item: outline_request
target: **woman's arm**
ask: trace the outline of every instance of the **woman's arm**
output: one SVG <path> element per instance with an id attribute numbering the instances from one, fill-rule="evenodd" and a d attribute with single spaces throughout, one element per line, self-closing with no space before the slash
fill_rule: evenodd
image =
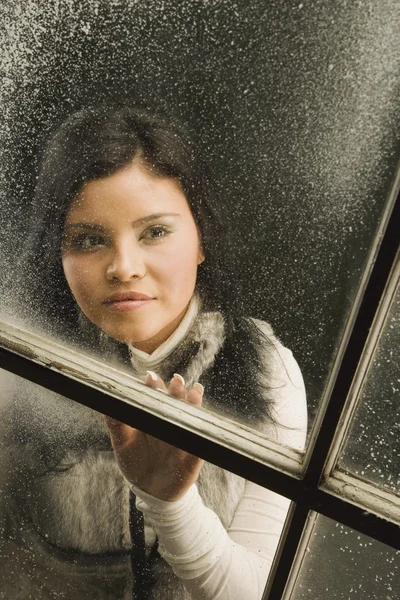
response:
<path id="1" fill-rule="evenodd" d="M 133 486 L 133 490 L 137 496 L 137 505 L 156 532 L 159 539 L 159 551 L 188 589 L 195 600 L 257 600 L 261 598 L 286 516 L 289 504 L 288 500 L 251 482 L 246 482 L 246 488 L 227 532 L 214 512 L 204 506 L 194 484 L 178 502 L 162 502 Z M 304 386 L 300 370 L 291 352 L 275 341 L 277 352 L 270 374 L 271 384 L 274 392 L 275 417 L 278 424 L 269 430 L 269 434 L 285 445 L 301 450 L 304 446 L 306 431 L 307 413 Z"/>
<path id="2" fill-rule="evenodd" d="M 176 502 L 162 502 L 133 487 L 133 491 L 137 494 L 137 508 L 144 512 L 147 521 L 152 525 L 159 539 L 159 552 L 170 565 L 175 573 L 183 582 L 194 600 L 260 600 L 263 592 L 289 504 L 288 500 L 250 482 L 246 482 L 245 492 L 237 508 L 231 527 L 226 531 L 216 514 L 204 505 L 194 484 L 182 499 Z"/>

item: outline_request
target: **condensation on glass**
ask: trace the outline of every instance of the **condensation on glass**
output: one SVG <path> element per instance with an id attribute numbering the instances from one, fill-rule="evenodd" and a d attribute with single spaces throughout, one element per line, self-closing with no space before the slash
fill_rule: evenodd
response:
<path id="1" fill-rule="evenodd" d="M 339 461 L 339 468 L 373 484 L 399 495 L 400 491 L 399 469 L 400 457 L 400 370 L 399 358 L 400 338 L 400 289 L 398 285 L 387 314 L 359 395 L 358 406 Z"/>
<path id="2" fill-rule="evenodd" d="M 400 587 L 400 553 L 381 543 L 320 515 L 315 520 L 294 588 L 290 596 L 290 600 L 354 600 L 397 600 Z"/>
<path id="3" fill-rule="evenodd" d="M 281 340 L 293 351 L 304 375 L 311 409 L 318 407 L 391 188 L 396 162 L 397 99 L 396 94 L 399 19 L 396 0 L 372 0 L 367 9 L 360 3 L 252 2 L 220 0 L 190 2 L 95 0 L 83 3 L 73 0 L 50 3 L 16 1 L 4 2 L 0 44 L 3 73 L 0 96 L 3 111 L 0 150 L 1 154 L 2 270 L 11 275 L 14 292 L 10 294 L 10 276 L 3 292 L 1 313 L 18 322 L 19 316 L 14 307 L 18 292 L 17 280 L 24 274 L 15 267 L 28 232 L 25 228 L 40 155 L 51 130 L 75 109 L 100 103 L 136 103 L 162 108 L 189 124 L 215 174 L 222 214 L 231 226 L 231 250 L 236 266 L 236 276 L 245 289 L 244 314 L 268 320 Z"/>

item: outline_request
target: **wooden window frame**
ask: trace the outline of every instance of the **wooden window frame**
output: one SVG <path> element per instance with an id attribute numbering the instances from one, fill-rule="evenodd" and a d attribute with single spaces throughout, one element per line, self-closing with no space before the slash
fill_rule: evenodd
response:
<path id="1" fill-rule="evenodd" d="M 374 252 L 360 298 L 330 391 L 330 395 L 304 456 L 261 438 L 246 427 L 190 406 L 181 404 L 161 393 L 148 388 L 135 379 L 99 362 L 6 323 L 0 323 L 0 367 L 84 405 L 121 420 L 172 444 L 178 439 L 180 447 L 219 466 L 289 498 L 292 502 L 262 600 L 279 600 L 289 597 L 305 547 L 302 538 L 311 514 L 318 513 L 400 551 L 400 522 L 398 496 L 389 492 L 380 495 L 380 501 L 373 503 L 367 500 L 373 486 L 348 475 L 344 485 L 343 475 L 335 466 L 340 446 L 339 441 L 344 418 L 350 419 L 349 405 L 353 383 L 365 367 L 365 356 L 370 352 L 367 342 L 373 323 L 380 319 L 388 295 L 399 250 L 400 197 L 388 204 L 387 218 L 382 220 Z M 398 176 L 392 192 L 392 199 L 397 196 L 399 184 Z"/>

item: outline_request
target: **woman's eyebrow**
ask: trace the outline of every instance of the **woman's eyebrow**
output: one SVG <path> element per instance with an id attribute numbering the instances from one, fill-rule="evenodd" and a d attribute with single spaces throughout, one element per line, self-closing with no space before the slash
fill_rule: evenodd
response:
<path id="1" fill-rule="evenodd" d="M 137 227 L 164 217 L 177 217 L 182 216 L 178 213 L 167 212 L 169 213 L 155 213 L 133 221 L 131 223 L 133 227 Z M 100 225 L 83 221 L 81 222 L 66 224 L 65 229 L 67 231 L 74 229 L 83 228 L 103 232 L 105 231 L 105 228 Z"/>
<path id="2" fill-rule="evenodd" d="M 139 226 L 158 219 L 160 218 L 167 217 L 177 217 L 182 216 L 178 213 L 174 213 L 169 212 L 165 213 L 155 213 L 134 221 L 132 222 L 132 226 L 135 227 Z"/>
<path id="3" fill-rule="evenodd" d="M 90 230 L 104 232 L 105 230 L 102 226 L 86 222 L 79 222 L 75 223 L 65 224 L 65 231 L 68 231 L 72 229 L 77 229 L 81 228 L 90 229 Z"/>

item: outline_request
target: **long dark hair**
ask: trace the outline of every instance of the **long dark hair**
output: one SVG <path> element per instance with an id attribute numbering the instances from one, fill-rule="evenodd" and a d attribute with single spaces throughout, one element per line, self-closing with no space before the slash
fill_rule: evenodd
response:
<path id="1" fill-rule="evenodd" d="M 200 235 L 206 259 L 199 267 L 196 286 L 204 311 L 221 311 L 226 323 L 226 339 L 223 350 L 217 358 L 207 386 L 217 408 L 252 422 L 263 420 L 270 413 L 265 391 L 260 390 L 259 379 L 260 370 L 266 371 L 267 365 L 262 365 L 261 348 L 265 359 L 268 342 L 251 320 L 244 318 L 237 281 L 229 257 L 226 229 L 217 211 L 218 202 L 212 179 L 193 142 L 180 125 L 148 111 L 135 108 L 117 108 L 101 107 L 82 110 L 74 114 L 61 125 L 50 140 L 42 159 L 32 210 L 33 220 L 26 254 L 23 261 L 30 302 L 26 304 L 36 323 L 39 317 L 45 327 L 73 342 L 83 344 L 85 336 L 78 324 L 78 309 L 63 273 L 61 258 L 61 244 L 65 219 L 71 201 L 86 182 L 111 175 L 136 159 L 155 176 L 173 178 L 179 181 L 189 204 Z M 229 382 L 230 398 L 226 398 L 226 382 Z M 126 349 L 116 343 L 122 357 Z"/>

